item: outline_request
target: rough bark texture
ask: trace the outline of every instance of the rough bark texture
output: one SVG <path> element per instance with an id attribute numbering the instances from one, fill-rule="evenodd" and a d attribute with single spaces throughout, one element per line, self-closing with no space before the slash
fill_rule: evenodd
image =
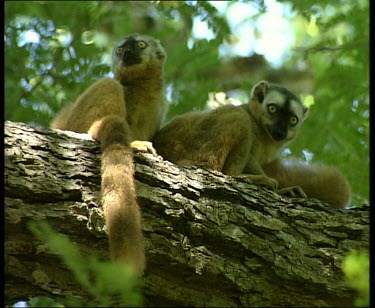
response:
<path id="1" fill-rule="evenodd" d="M 197 168 L 181 168 L 149 154 L 135 154 L 138 199 L 143 211 L 143 227 L 148 264 L 145 280 L 145 303 L 150 306 L 326 306 L 352 306 L 355 293 L 346 285 L 341 268 L 343 258 L 351 249 L 369 249 L 369 207 L 346 210 L 336 210 L 313 199 L 290 199 L 248 182 Z M 24 124 L 5 122 L 5 203 L 6 303 L 11 304 L 29 296 L 61 294 L 80 294 L 80 287 L 58 257 L 42 249 L 43 245 L 34 238 L 26 226 L 31 219 L 48 221 L 54 229 L 67 235 L 85 251 L 108 259 L 108 244 L 104 228 L 103 214 L 98 201 L 100 189 L 100 145 L 85 135 L 33 128 Z"/>

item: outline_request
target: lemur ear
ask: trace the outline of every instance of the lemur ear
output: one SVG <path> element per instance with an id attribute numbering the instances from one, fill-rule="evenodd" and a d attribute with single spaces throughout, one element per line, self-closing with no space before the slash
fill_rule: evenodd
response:
<path id="1" fill-rule="evenodd" d="M 306 119 L 308 115 L 309 108 L 303 105 L 303 119 Z"/>
<path id="2" fill-rule="evenodd" d="M 258 84 L 253 87 L 252 92 L 252 99 L 254 99 L 261 103 L 263 102 L 266 95 L 268 91 L 269 87 L 269 83 L 266 81 L 260 81 Z"/>
<path id="3" fill-rule="evenodd" d="M 157 59 L 162 60 L 166 58 L 166 54 L 161 50 L 157 50 L 156 53 L 156 55 Z"/>

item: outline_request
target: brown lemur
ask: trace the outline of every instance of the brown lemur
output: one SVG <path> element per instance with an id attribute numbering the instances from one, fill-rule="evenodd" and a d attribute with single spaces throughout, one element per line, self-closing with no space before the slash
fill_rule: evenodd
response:
<path id="1" fill-rule="evenodd" d="M 287 162 L 283 164 L 279 153 L 282 148 L 294 139 L 308 113 L 308 108 L 302 104 L 298 97 L 285 88 L 265 81 L 261 81 L 253 87 L 249 103 L 238 106 L 228 105 L 206 112 L 192 112 L 174 118 L 157 132 L 152 142 L 157 152 L 166 159 L 180 165 L 195 165 L 219 171 L 225 174 L 234 176 L 243 175 L 258 184 L 266 185 L 282 194 L 297 196 L 317 198 L 330 204 L 335 207 L 343 207 L 350 200 L 350 188 L 347 180 L 336 168 L 319 165 L 306 165 L 300 162 L 295 162 L 289 167 Z"/>
<path id="2" fill-rule="evenodd" d="M 64 108 L 51 123 L 51 128 L 74 131 L 80 133 L 88 133 L 101 144 L 101 199 L 104 211 L 109 240 L 111 256 L 113 260 L 130 265 L 139 276 L 143 273 L 145 266 L 145 257 L 143 239 L 141 228 L 141 212 L 136 200 L 135 187 L 133 176 L 134 172 L 132 148 L 141 151 L 156 153 L 149 141 L 160 127 L 165 110 L 163 73 L 166 54 L 159 41 L 151 37 L 138 34 L 125 36 L 119 44 L 114 47 L 112 54 L 112 68 L 115 78 L 103 78 L 95 83 L 79 96 L 73 104 Z"/>

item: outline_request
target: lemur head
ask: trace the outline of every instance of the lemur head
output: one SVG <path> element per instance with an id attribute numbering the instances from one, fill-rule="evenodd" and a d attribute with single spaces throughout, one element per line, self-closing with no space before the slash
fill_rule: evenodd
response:
<path id="1" fill-rule="evenodd" d="M 271 84 L 265 81 L 260 81 L 252 90 L 251 101 L 249 107 L 252 114 L 260 123 L 268 134 L 274 141 L 284 143 L 291 141 L 295 136 L 298 130 L 308 114 L 308 108 L 304 106 L 297 96 L 285 88 L 275 84 Z"/>
<path id="2" fill-rule="evenodd" d="M 159 73 L 163 66 L 166 56 L 165 52 L 159 41 L 149 36 L 137 34 L 133 34 L 123 38 L 121 42 L 114 47 L 112 54 L 112 69 L 115 75 L 115 78 L 119 80 L 127 79 L 132 80 L 139 78 L 150 78 L 156 69 Z"/>

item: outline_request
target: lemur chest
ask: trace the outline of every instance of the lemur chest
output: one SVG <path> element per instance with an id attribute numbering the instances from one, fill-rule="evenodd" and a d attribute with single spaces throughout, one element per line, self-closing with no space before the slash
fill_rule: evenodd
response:
<path id="1" fill-rule="evenodd" d="M 157 130 L 163 114 L 162 105 L 162 97 L 156 93 L 149 93 L 124 90 L 124 100 L 126 112 L 126 119 L 132 134 L 133 140 L 149 140 Z"/>
<path id="2" fill-rule="evenodd" d="M 278 154 L 281 146 L 277 146 L 273 144 L 263 144 L 259 143 L 259 144 L 254 145 L 251 150 L 252 154 L 259 163 L 262 166 L 268 163 L 274 159 Z"/>

